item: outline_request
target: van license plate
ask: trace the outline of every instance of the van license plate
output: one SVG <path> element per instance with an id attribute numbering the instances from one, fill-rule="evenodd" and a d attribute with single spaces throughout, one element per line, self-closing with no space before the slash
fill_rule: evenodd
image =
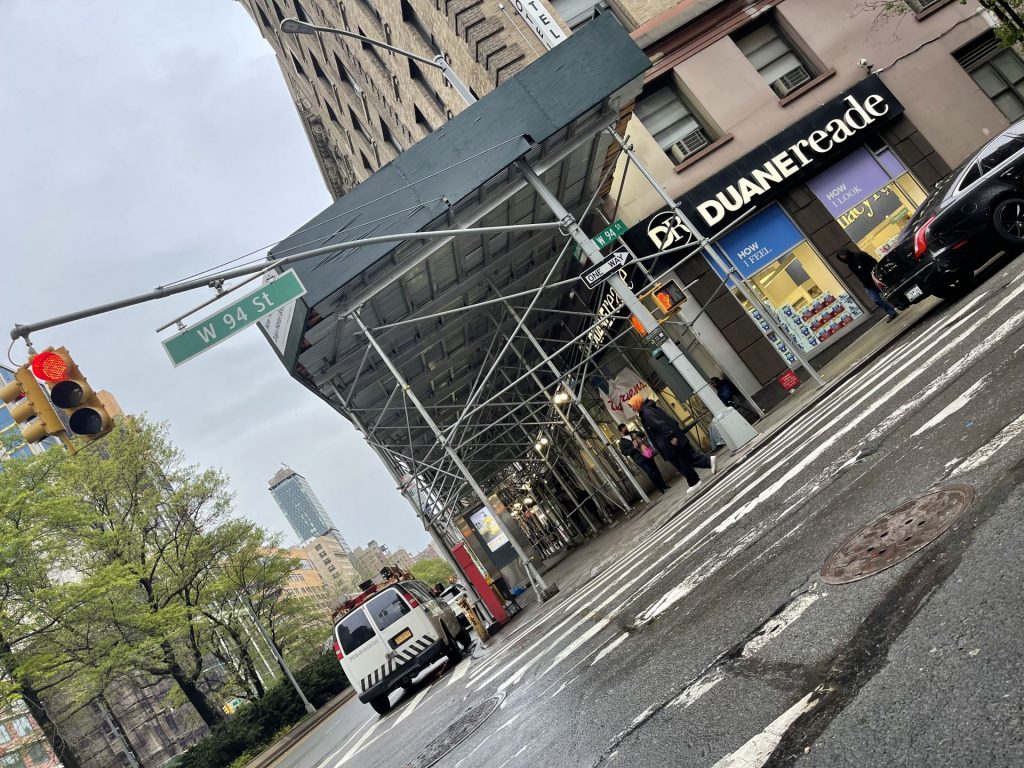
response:
<path id="1" fill-rule="evenodd" d="M 906 296 L 909 301 L 915 301 L 923 296 L 923 290 L 916 285 L 914 285 L 906 291 Z"/>
<path id="2" fill-rule="evenodd" d="M 410 629 L 406 629 L 398 634 L 392 638 L 392 644 L 396 647 L 406 642 L 412 638 L 412 632 Z"/>

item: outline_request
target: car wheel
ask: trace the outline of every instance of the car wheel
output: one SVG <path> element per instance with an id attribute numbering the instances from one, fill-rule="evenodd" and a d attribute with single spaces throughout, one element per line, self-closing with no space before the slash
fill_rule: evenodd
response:
<path id="1" fill-rule="evenodd" d="M 456 638 L 457 642 L 465 649 L 468 649 L 472 643 L 472 638 L 467 628 L 462 627 Z"/>
<path id="2" fill-rule="evenodd" d="M 998 203 L 993 212 L 993 224 L 998 235 L 1005 241 L 1017 245 L 1024 245 L 1024 199 L 1018 198 L 1008 198 Z"/>
<path id="3" fill-rule="evenodd" d="M 941 299 L 955 299 L 965 294 L 973 286 L 974 276 L 972 270 L 965 269 L 936 275 L 928 282 L 926 289 L 928 293 Z"/>
<path id="4" fill-rule="evenodd" d="M 390 710 L 392 706 L 388 695 L 384 695 L 369 700 L 369 702 L 374 711 L 381 715 L 387 714 Z"/>

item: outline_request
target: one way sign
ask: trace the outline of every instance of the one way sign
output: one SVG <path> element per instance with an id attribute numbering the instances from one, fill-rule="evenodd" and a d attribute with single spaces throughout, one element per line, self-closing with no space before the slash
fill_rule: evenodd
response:
<path id="1" fill-rule="evenodd" d="M 581 278 L 588 288 L 593 289 L 612 274 L 626 264 L 630 258 L 629 252 L 625 250 L 619 250 L 614 252 L 607 258 L 589 268 L 581 274 Z"/>

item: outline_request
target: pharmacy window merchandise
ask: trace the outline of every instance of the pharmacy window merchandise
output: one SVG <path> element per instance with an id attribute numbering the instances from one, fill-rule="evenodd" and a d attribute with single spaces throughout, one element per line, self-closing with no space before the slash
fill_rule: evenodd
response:
<path id="1" fill-rule="evenodd" d="M 808 357 L 812 357 L 864 318 L 866 313 L 825 261 L 778 205 L 771 205 L 740 227 L 722 237 L 718 244 L 720 251 L 745 279 L 761 306 L 754 306 L 731 281 L 730 287 L 754 321 L 790 364 L 798 363 L 794 349 Z M 787 338 L 779 339 L 771 330 L 764 312 L 770 313 Z"/>

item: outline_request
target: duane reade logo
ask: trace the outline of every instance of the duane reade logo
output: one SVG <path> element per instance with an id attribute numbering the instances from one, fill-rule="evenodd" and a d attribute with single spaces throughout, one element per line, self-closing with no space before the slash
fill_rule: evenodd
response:
<path id="1" fill-rule="evenodd" d="M 663 251 L 670 247 L 685 245 L 696 240 L 692 232 L 674 211 L 669 210 L 655 215 L 648 224 L 648 235 L 658 251 Z"/>
<path id="2" fill-rule="evenodd" d="M 888 113 L 890 109 L 883 96 L 876 94 L 869 94 L 860 101 L 853 95 L 848 96 L 842 101 L 849 106 L 842 115 L 827 122 L 823 129 L 814 130 L 757 168 L 695 207 L 707 225 L 715 226 L 726 217 L 727 212 L 737 212 L 749 205 L 754 199 L 769 192 L 773 187 L 815 161 L 820 156 L 827 155 L 841 144 Z"/>

